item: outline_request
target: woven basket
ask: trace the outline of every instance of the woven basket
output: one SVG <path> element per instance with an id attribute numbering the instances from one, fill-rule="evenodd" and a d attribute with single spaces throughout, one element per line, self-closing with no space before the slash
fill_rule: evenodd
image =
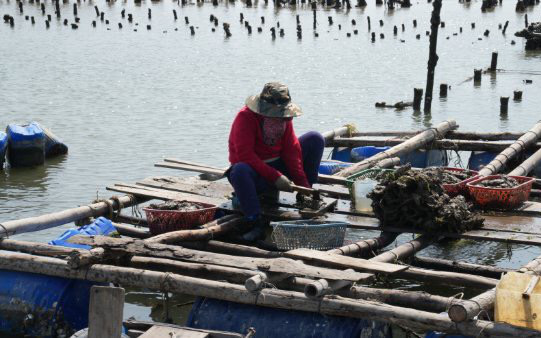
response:
<path id="1" fill-rule="evenodd" d="M 509 210 L 517 207 L 524 202 L 528 200 L 533 183 L 535 179 L 530 177 L 516 176 L 508 176 L 517 180 L 519 184 L 517 187 L 511 188 L 491 188 L 474 185 L 485 180 L 499 178 L 503 175 L 491 175 L 484 177 L 478 177 L 474 180 L 466 184 L 470 194 L 476 204 L 485 209 L 500 209 Z"/>
<path id="2" fill-rule="evenodd" d="M 149 229 L 152 235 L 156 235 L 172 231 L 192 229 L 199 225 L 209 222 L 214 218 L 217 207 L 214 205 L 203 203 L 189 202 L 203 207 L 203 209 L 189 211 L 169 210 L 162 210 L 147 208 L 143 208 L 149 225 Z"/>
<path id="3" fill-rule="evenodd" d="M 301 248 L 305 248 L 319 250 L 329 250 L 339 247 L 343 245 L 345 235 L 348 223 L 344 222 L 331 222 L 308 220 L 294 221 L 274 222 L 270 223 L 273 228 L 272 238 L 279 250 L 291 250 Z"/>

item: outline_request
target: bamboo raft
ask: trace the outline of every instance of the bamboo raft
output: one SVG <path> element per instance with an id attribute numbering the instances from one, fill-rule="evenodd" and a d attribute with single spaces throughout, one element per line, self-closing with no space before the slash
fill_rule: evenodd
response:
<path id="1" fill-rule="evenodd" d="M 456 123 L 451 120 L 417 133 L 392 132 L 384 133 L 352 133 L 348 126 L 324 133 L 327 147 L 374 145 L 376 137 L 390 137 L 383 141 L 392 148 L 332 175 L 320 175 L 316 188 L 321 192 L 323 201 L 329 204 L 337 200 L 333 209 L 311 214 L 295 206 L 293 193 L 281 193 L 279 203 L 263 205 L 263 215 L 273 220 L 298 220 L 316 216 L 331 221 L 347 221 L 352 229 L 382 231 L 378 236 L 324 252 L 304 249 L 281 252 L 261 240 L 254 246 L 238 244 L 235 239 L 244 222 L 239 211 L 234 209 L 230 200 L 232 188 L 222 177 L 225 169 L 192 162 L 168 158 L 155 166 L 198 173 L 198 176 L 168 176 L 150 177 L 134 184 L 120 182 L 106 188 L 125 195 L 89 205 L 41 216 L 1 223 L 0 269 L 4 269 L 99 282 L 115 283 L 127 287 L 136 287 L 219 299 L 239 303 L 387 322 L 417 332 L 436 331 L 453 334 L 494 337 L 539 337 L 541 332 L 531 329 L 492 321 L 496 286 L 502 273 L 516 271 L 528 274 L 541 274 L 541 256 L 524 265 L 509 269 L 422 256 L 417 253 L 445 238 L 541 246 L 541 203 L 529 201 L 515 211 L 484 214 L 485 223 L 482 228 L 461 233 L 424 233 L 401 245 L 387 249 L 400 234 L 413 232 L 400 226 L 382 228 L 373 216 L 352 211 L 350 198 L 344 178 L 355 172 L 378 165 L 387 166 L 396 164 L 396 157 L 417 149 L 496 150 L 501 154 L 481 170 L 484 175 L 507 171 L 525 176 L 541 159 L 538 141 L 541 134 L 541 122 L 524 134 L 499 133 L 479 134 L 458 132 Z M 144 219 L 122 214 L 122 210 L 151 200 L 184 200 L 218 205 L 227 215 L 193 230 L 180 230 L 152 236 Z M 73 243 L 91 245 L 91 250 L 77 249 L 11 239 L 12 235 L 45 229 L 98 216 L 107 216 L 113 220 L 121 238 L 98 236 L 77 236 L 71 239 Z M 378 276 L 395 279 L 479 289 L 478 295 L 470 299 L 462 299 L 423 292 L 378 288 L 373 285 Z M 516 168 L 507 168 L 506 163 L 527 149 L 537 151 Z"/>

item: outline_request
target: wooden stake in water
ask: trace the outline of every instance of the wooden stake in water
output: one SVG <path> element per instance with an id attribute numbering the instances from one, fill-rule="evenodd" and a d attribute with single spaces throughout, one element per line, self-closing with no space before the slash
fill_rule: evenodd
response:
<path id="1" fill-rule="evenodd" d="M 442 0 L 434 0 L 433 5 L 433 10 L 431 20 L 431 30 L 429 52 L 427 80 L 425 95 L 424 108 L 424 112 L 428 115 L 431 111 L 431 107 L 433 90 L 435 69 L 437 64 L 438 59 L 437 50 L 437 40 L 438 30 L 440 23 L 440 15 L 442 4 Z"/>
<path id="2" fill-rule="evenodd" d="M 494 51 L 492 54 L 491 58 L 491 62 L 490 71 L 495 72 L 497 70 L 498 52 Z"/>
<path id="3" fill-rule="evenodd" d="M 115 337 L 120 337 L 122 333 L 122 325 L 124 302 L 125 292 L 123 288 L 103 286 L 92 286 L 90 293 L 89 316 L 89 323 L 88 338 Z"/>

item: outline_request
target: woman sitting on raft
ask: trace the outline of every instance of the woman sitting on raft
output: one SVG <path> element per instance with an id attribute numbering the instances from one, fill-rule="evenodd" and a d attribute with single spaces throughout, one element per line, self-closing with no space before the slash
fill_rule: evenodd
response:
<path id="1" fill-rule="evenodd" d="M 293 184 L 309 188 L 317 181 L 318 171 L 324 148 L 324 138 L 317 132 L 308 132 L 297 139 L 293 127 L 292 118 L 302 115 L 301 108 L 292 102 L 287 85 L 275 82 L 265 84 L 261 94 L 248 97 L 243 108 L 239 111 L 232 125 L 229 138 L 229 159 L 231 166 L 225 174 L 233 187 L 241 209 L 245 217 L 253 229 L 242 236 L 245 241 L 254 241 L 265 238 L 265 229 L 266 223 L 261 217 L 261 209 L 258 195 L 263 193 L 293 190 Z"/>

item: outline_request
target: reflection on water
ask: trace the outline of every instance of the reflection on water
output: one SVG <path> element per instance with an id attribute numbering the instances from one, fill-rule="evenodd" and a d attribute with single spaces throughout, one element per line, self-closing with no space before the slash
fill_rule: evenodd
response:
<path id="1" fill-rule="evenodd" d="M 259 92 L 264 82 L 279 80 L 289 84 L 293 99 L 303 107 L 305 115 L 294 122 L 298 134 L 314 129 L 322 132 L 353 121 L 361 131 L 422 129 L 450 118 L 455 118 L 463 131 L 524 131 L 539 119 L 541 74 L 536 63 L 541 57 L 541 51 L 524 51 L 524 41 L 512 35 L 524 27 L 524 15 L 514 13 L 514 2 L 506 1 L 489 13 L 480 14 L 481 2 L 444 1 L 441 15 L 447 26 L 439 31 L 438 56 L 431 115 L 406 110 L 376 109 L 373 103 L 381 101 L 392 103 L 412 100 L 413 88 L 424 88 L 427 68 L 429 23 L 432 3 L 416 2 L 412 8 L 389 11 L 383 6 L 376 7 L 371 3 L 364 9 L 317 11 L 319 37 L 314 37 L 310 6 L 297 6 L 297 10 L 279 9 L 256 2 L 253 8 L 227 1 L 215 7 L 207 3 L 181 7 L 175 2 L 115 2 L 95 1 L 79 3 L 79 28 L 74 30 L 53 18 L 50 29 L 46 29 L 39 5 L 26 3 L 24 15 L 19 14 L 16 1 L 0 1 L 1 12 L 15 17 L 15 28 L 0 23 L 1 44 L 0 53 L 0 130 L 9 123 L 35 121 L 53 130 L 70 148 L 69 155 L 34 169 L 10 169 L 0 173 L 0 221 L 32 216 L 85 204 L 98 197 L 110 196 L 103 187 L 116 182 L 131 182 L 153 175 L 172 174 L 171 170 L 154 168 L 152 164 L 167 156 L 222 166 L 227 164 L 227 138 L 231 121 L 247 96 Z M 540 253 L 538 249 L 514 245 L 511 257 L 505 244 L 456 241 L 427 248 L 422 254 L 516 268 Z M 128 292 L 127 316 L 162 320 L 161 295 Z M 480 84 L 470 80 L 474 69 L 487 69 L 494 49 L 499 53 L 498 67 L 506 71 L 483 75 Z M 523 90 L 523 101 L 510 104 L 507 117 L 499 117 L 500 96 L 511 96 L 514 90 Z M 41 241 L 51 240 L 72 225 L 23 235 L 19 238 Z M 105 12 L 109 25 L 97 19 L 97 28 L 92 27 L 95 5 Z M 279 23 L 286 33 L 283 38 L 270 39 L 270 29 Z M 350 240 L 374 236 L 374 232 L 353 231 L 347 235 Z M 437 99 L 440 82 L 451 85 L 447 98 Z M 72 3 L 61 3 L 63 16 L 72 22 Z M 250 36 L 239 20 L 240 12 L 254 27 Z M 225 40 L 221 25 L 224 21 L 230 23 L 233 36 Z M 303 26 L 303 40 L 296 39 L 296 14 Z M 209 18 L 212 13 L 221 22 L 214 33 Z M 370 42 L 370 32 L 385 33 L 385 38 Z M 122 9 L 134 16 L 133 24 L 120 17 Z M 497 29 L 498 24 L 509 20 L 506 36 Z M 35 26 L 24 19 L 25 14 L 37 18 Z M 406 29 L 393 36 L 393 25 Z M 179 20 L 173 21 L 172 9 L 179 13 Z M 147 19 L 147 9 L 152 7 L 152 20 Z M 195 36 L 189 34 L 189 25 L 195 26 Z M 367 29 L 367 17 L 372 22 L 372 32 Z M 333 16 L 334 25 L 328 25 L 327 16 Z M 412 238 L 403 234 L 397 243 Z M 360 34 L 345 37 L 356 28 Z M 489 37 L 482 36 L 486 28 L 491 30 Z M 189 17 L 190 25 L 185 24 L 182 16 Z M 53 9 L 48 3 L 45 10 L 50 14 Z"/>

